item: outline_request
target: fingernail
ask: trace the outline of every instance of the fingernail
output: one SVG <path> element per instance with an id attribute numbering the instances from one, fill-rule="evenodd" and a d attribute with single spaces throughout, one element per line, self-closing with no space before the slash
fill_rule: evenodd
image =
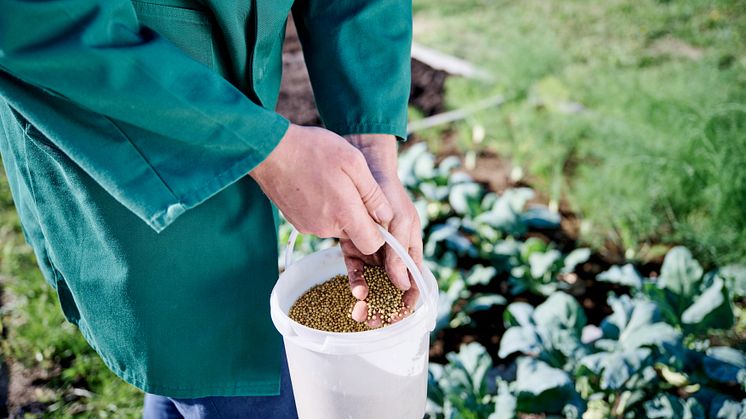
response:
<path id="1" fill-rule="evenodd" d="M 359 322 L 363 322 L 367 317 L 367 307 L 364 303 L 360 302 L 359 302 L 357 303 L 356 303 L 353 309 L 352 317 L 355 321 Z"/>
<path id="2" fill-rule="evenodd" d="M 353 286 L 351 293 L 358 300 L 364 300 L 367 296 L 367 291 L 365 285 L 361 284 L 356 284 L 358 285 Z"/>
<path id="3" fill-rule="evenodd" d="M 399 288 L 404 291 L 407 291 L 411 286 L 410 281 L 409 283 L 408 274 L 406 280 L 402 280 L 400 276 L 397 281 L 399 282 Z"/>
<path id="4" fill-rule="evenodd" d="M 374 217 L 379 224 L 386 224 L 391 221 L 393 217 L 393 213 L 391 208 L 387 205 L 383 205 L 376 209 L 374 213 Z"/>

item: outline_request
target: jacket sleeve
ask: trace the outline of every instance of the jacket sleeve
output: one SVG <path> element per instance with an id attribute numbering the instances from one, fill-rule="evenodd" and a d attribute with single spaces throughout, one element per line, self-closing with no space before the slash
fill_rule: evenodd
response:
<path id="1" fill-rule="evenodd" d="M 411 79 L 410 59 L 411 55 L 412 19 L 411 0 L 298 0 L 293 9 L 294 21 L 301 41 L 318 108 L 325 126 L 329 129 L 341 135 L 357 133 L 379 133 L 396 135 L 400 140 L 406 139 L 407 109 Z"/>
<path id="2" fill-rule="evenodd" d="M 51 140 L 119 201 L 158 233 L 187 210 L 199 204 L 248 173 L 272 151 L 287 130 L 289 123 L 285 118 L 254 103 L 216 72 L 190 57 L 175 45 L 140 23 L 129 0 L 0 0 L 0 76 L 13 79 L 50 96 L 50 102 L 61 100 L 105 118 L 106 126 L 119 134 L 83 137 L 57 136 Z M 126 126 L 143 135 L 124 135 L 121 126 Z M 121 158 L 122 154 L 138 158 Z"/>

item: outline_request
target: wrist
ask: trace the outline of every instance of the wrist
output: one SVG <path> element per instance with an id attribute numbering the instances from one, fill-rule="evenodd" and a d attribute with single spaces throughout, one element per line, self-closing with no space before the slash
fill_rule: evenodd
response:
<path id="1" fill-rule="evenodd" d="M 292 142 L 291 138 L 298 136 L 304 127 L 291 123 L 283 136 L 271 152 L 264 159 L 264 160 L 251 170 L 248 174 L 255 180 L 259 181 L 264 172 L 272 171 L 278 165 L 277 161 L 282 155 L 287 153 L 286 149 L 289 142 Z"/>
<path id="2" fill-rule="evenodd" d="M 389 134 L 349 134 L 344 136 L 351 144 L 360 149 L 367 148 L 376 148 L 384 146 L 389 147 L 396 147 L 396 137 Z"/>
<path id="3" fill-rule="evenodd" d="M 391 178 L 398 178 L 397 171 L 397 147 L 398 143 L 395 135 L 383 134 L 350 134 L 345 136 L 348 142 L 359 150 L 364 155 L 373 176 L 380 183 Z"/>

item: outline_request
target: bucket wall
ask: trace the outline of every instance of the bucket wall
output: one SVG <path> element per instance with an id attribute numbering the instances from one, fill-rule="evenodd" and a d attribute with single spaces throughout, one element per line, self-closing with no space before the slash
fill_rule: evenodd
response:
<path id="1" fill-rule="evenodd" d="M 273 290 L 270 303 L 273 322 L 283 337 L 299 419 L 421 419 L 424 415 L 427 392 L 429 337 L 433 325 L 437 300 L 429 301 L 430 309 L 426 309 L 421 297 L 414 313 L 396 324 L 367 332 L 347 333 L 331 333 L 308 328 L 295 322 L 288 317 L 289 308 L 305 291 L 337 274 L 347 274 L 340 247 L 335 247 L 306 256 L 283 272 Z M 430 271 L 425 268 L 426 285 L 431 296 L 437 296 L 437 284 Z"/>
<path id="2" fill-rule="evenodd" d="M 301 419 L 377 419 L 386 418 L 409 419 L 422 419 L 425 408 L 427 385 L 427 372 L 429 340 L 426 334 L 418 340 L 408 341 L 385 350 L 358 355 L 329 355 L 317 352 L 286 342 L 285 348 L 291 374 L 297 409 Z"/>

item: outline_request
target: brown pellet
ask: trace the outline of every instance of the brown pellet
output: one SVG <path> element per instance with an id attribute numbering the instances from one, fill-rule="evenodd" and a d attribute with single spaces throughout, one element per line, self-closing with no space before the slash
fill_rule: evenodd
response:
<path id="1" fill-rule="evenodd" d="M 364 323 L 359 323 L 352 319 L 352 310 L 357 301 L 351 293 L 347 275 L 338 275 L 323 283 L 315 286 L 302 295 L 292 306 L 289 313 L 290 318 L 305 326 L 324 331 L 335 332 L 359 332 L 371 329 Z M 394 286 L 385 271 L 382 267 L 366 265 L 362 274 L 368 285 L 369 291 L 366 300 L 368 305 L 367 320 L 380 319 L 382 326 L 390 325 L 393 320 L 402 317 L 401 312 L 406 307 L 408 312 L 413 310 L 402 303 L 403 292 Z"/>

